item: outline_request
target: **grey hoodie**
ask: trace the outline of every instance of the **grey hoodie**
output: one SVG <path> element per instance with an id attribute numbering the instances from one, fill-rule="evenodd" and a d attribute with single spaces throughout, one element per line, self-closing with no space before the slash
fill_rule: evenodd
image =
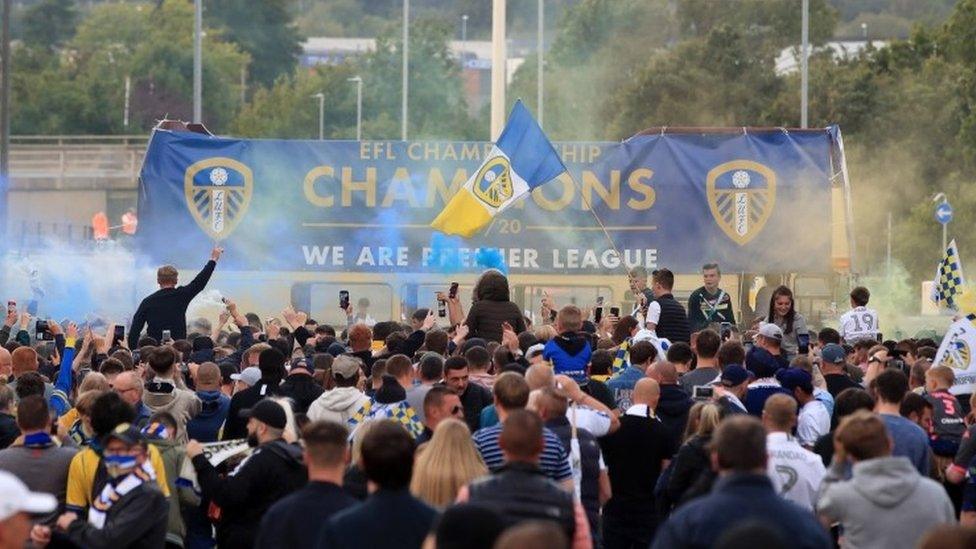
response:
<path id="1" fill-rule="evenodd" d="M 905 457 L 884 457 L 854 463 L 851 480 L 844 480 L 844 463 L 833 462 L 822 483 L 817 507 L 819 514 L 840 522 L 844 528 L 840 546 L 853 549 L 872 548 L 886 549 L 913 548 L 924 534 L 937 524 L 956 523 L 954 508 L 943 487 L 931 479 L 921 477 L 914 465 Z"/>
<path id="2" fill-rule="evenodd" d="M 186 423 L 201 411 L 202 403 L 195 393 L 187 389 L 182 389 L 171 379 L 157 377 L 146 384 L 142 402 L 150 409 L 152 413 L 167 412 L 173 416 L 179 427 L 176 439 L 178 443 L 185 443 L 188 439 L 186 428 Z"/>
<path id="3" fill-rule="evenodd" d="M 338 387 L 322 394 L 308 407 L 307 416 L 311 421 L 329 420 L 345 425 L 351 416 L 355 415 L 369 399 L 364 393 L 355 387 Z"/>

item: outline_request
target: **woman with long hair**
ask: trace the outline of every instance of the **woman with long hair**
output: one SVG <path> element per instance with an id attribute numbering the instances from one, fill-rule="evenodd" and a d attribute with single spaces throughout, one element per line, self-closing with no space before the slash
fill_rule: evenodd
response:
<path id="1" fill-rule="evenodd" d="M 796 311 L 793 292 L 787 286 L 779 286 L 774 290 L 770 300 L 768 311 L 765 321 L 776 324 L 783 331 L 783 338 L 781 342 L 781 348 L 785 356 L 790 359 L 798 354 L 806 354 L 809 342 L 809 332 L 803 315 Z"/>
<path id="2" fill-rule="evenodd" d="M 454 502 L 460 489 L 475 479 L 488 474 L 487 468 L 471 439 L 471 433 L 464 422 L 454 419 L 445 419 L 438 425 L 430 441 L 417 454 L 410 487 L 411 493 L 433 507 L 443 509 Z"/>
<path id="3" fill-rule="evenodd" d="M 709 446 L 712 435 L 720 421 L 720 409 L 716 404 L 708 403 L 700 407 L 699 416 L 696 429 L 693 435 L 688 438 L 680 448 L 674 459 L 673 468 L 665 492 L 667 497 L 667 501 L 674 505 L 679 504 L 692 487 L 698 483 L 702 475 L 710 471 L 710 463 Z"/>

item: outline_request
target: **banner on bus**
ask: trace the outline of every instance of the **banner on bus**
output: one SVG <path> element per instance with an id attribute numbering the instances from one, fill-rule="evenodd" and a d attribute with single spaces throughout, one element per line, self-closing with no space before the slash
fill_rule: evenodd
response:
<path id="1" fill-rule="evenodd" d="M 312 141 L 236 139 L 158 129 L 154 131 L 141 172 L 139 202 L 141 249 L 154 261 L 194 268 L 217 241 L 227 249 L 225 268 L 254 270 L 454 272 L 479 270 L 478 259 L 486 249 L 497 249 L 511 273 L 597 274 L 614 271 L 621 266 L 667 267 L 678 273 L 698 271 L 702 263 L 716 261 L 728 272 L 829 272 L 831 232 L 831 155 L 836 127 L 822 130 L 640 135 L 621 143 L 558 143 L 554 145 L 570 172 L 540 187 L 469 239 L 439 236 L 428 225 L 492 150 L 491 142 Z M 592 214 L 598 214 L 621 254 L 617 255 Z"/>

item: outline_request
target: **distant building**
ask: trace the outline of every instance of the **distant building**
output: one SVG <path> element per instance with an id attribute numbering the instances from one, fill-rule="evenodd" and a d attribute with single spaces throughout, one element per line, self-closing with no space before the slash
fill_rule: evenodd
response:
<path id="1" fill-rule="evenodd" d="M 475 115 L 490 100 L 491 42 L 470 40 L 466 41 L 454 40 L 449 43 L 450 50 L 461 64 L 463 89 L 470 114 Z M 300 59 L 300 65 L 307 67 L 323 64 L 336 66 L 351 61 L 375 49 L 375 38 L 348 38 L 310 37 L 305 41 Z M 509 46 L 507 65 L 507 83 L 511 83 L 514 73 L 523 62 L 525 53 Z"/>
<path id="2" fill-rule="evenodd" d="M 839 60 L 855 58 L 868 47 L 868 41 L 853 41 L 831 41 L 819 46 L 811 46 L 811 55 L 828 50 L 832 52 L 835 59 Z M 800 71 L 800 45 L 783 48 L 775 60 L 775 71 L 777 75 L 782 76 Z M 881 40 L 874 40 L 869 43 L 875 49 L 881 49 L 887 47 L 889 42 Z"/>

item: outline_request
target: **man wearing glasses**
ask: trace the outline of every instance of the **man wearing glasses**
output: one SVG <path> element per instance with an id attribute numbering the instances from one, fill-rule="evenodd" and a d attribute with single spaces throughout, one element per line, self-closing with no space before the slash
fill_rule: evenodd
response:
<path id="1" fill-rule="evenodd" d="M 423 432 L 416 440 L 418 445 L 429 441 L 440 422 L 446 419 L 452 418 L 464 421 L 464 414 L 460 399 L 456 392 L 446 386 L 432 386 L 424 399 L 423 406 L 425 415 L 424 420 L 425 427 Z"/>
<path id="2" fill-rule="evenodd" d="M 112 388 L 114 392 L 118 394 L 121 399 L 132 406 L 136 412 L 136 417 L 133 423 L 140 428 L 144 427 L 148 422 L 151 415 L 151 410 L 142 402 L 143 390 L 143 384 L 139 378 L 135 373 L 127 371 L 121 373 L 116 376 L 112 383 Z"/>

